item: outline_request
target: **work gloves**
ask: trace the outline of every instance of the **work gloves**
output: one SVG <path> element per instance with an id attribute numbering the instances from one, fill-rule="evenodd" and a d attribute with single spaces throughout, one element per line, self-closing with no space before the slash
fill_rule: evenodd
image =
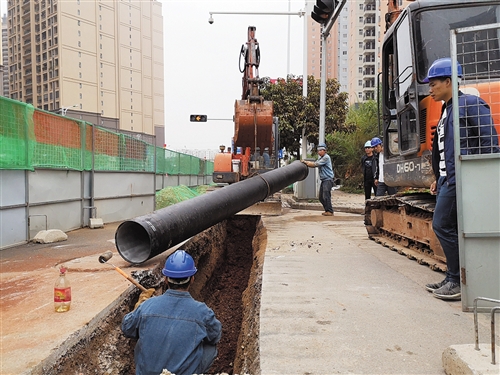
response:
<path id="1" fill-rule="evenodd" d="M 311 161 L 301 160 L 301 162 L 307 165 L 307 166 L 312 168 L 316 166 L 314 162 Z"/>
<path id="2" fill-rule="evenodd" d="M 148 299 L 155 293 L 155 289 L 154 288 L 150 288 L 145 291 L 141 292 L 141 294 L 140 294 L 137 302 L 134 307 L 134 310 L 138 308 L 139 305 Z"/>

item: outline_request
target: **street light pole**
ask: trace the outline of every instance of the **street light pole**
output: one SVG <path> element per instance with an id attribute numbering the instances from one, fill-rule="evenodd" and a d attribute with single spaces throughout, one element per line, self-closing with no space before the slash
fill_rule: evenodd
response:
<path id="1" fill-rule="evenodd" d="M 290 37 L 291 31 L 290 33 L 291 28 L 290 15 L 288 15 L 288 28 L 287 53 L 287 78 L 290 73 L 290 49 L 291 41 Z M 288 11 L 289 13 L 291 9 L 290 6 L 290 0 L 288 0 Z"/>
<path id="2" fill-rule="evenodd" d="M 322 37 L 321 41 L 322 45 L 321 65 L 320 92 L 320 107 L 319 130 L 319 144 L 325 143 L 325 136 L 326 100 L 326 74 L 327 66 L 326 61 L 327 37 L 329 36 L 322 33 Z"/>
<path id="3" fill-rule="evenodd" d="M 306 16 L 304 20 L 303 43 L 303 72 L 302 93 L 304 98 L 307 98 L 308 88 L 308 19 Z M 301 155 L 303 159 L 307 157 L 307 140 L 305 134 L 305 125 L 302 129 L 301 140 Z M 311 0 L 306 1 L 305 8 L 305 12 L 309 14 L 311 7 Z M 305 182 L 302 181 L 298 183 L 301 185 Z M 300 196 L 302 198 L 306 197 Z"/>
<path id="4" fill-rule="evenodd" d="M 304 10 L 300 10 L 296 12 L 235 12 L 223 11 L 209 12 L 210 17 L 209 18 L 209 24 L 213 24 L 214 21 L 212 16 L 215 14 L 237 15 L 297 15 L 301 17 L 305 15 L 305 11 Z"/>
<path id="5" fill-rule="evenodd" d="M 334 24 L 347 0 L 342 0 L 337 6 L 333 14 L 329 21 L 323 27 L 321 35 L 322 48 L 321 69 L 320 99 L 320 107 L 319 130 L 319 135 L 318 139 L 319 143 L 325 143 L 325 122 L 326 114 L 325 116 L 326 106 L 326 73 L 327 65 L 326 60 L 327 56 L 326 52 L 327 44 L 327 39 Z"/>

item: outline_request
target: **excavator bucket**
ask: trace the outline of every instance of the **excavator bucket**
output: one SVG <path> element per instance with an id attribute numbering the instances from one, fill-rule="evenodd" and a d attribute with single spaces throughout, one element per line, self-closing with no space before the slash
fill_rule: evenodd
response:
<path id="1" fill-rule="evenodd" d="M 234 143 L 243 148 L 250 147 L 253 151 L 257 146 L 264 150 L 265 147 L 270 147 L 271 139 L 273 139 L 272 127 L 273 125 L 273 105 L 272 101 L 251 102 L 247 100 L 236 100 L 235 105 L 235 115 L 234 120 L 235 126 L 234 139 Z"/>

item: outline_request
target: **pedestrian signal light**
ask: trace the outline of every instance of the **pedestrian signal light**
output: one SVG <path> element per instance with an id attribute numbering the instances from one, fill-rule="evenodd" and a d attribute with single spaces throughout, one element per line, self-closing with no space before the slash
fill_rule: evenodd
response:
<path id="1" fill-rule="evenodd" d="M 193 122 L 207 122 L 207 115 L 190 115 L 190 121 Z"/>

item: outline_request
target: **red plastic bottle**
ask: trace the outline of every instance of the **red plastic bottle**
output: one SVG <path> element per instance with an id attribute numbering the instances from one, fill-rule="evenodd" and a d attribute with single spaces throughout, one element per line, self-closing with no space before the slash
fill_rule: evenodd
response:
<path id="1" fill-rule="evenodd" d="M 66 276 L 66 271 L 67 271 L 65 267 L 61 266 L 60 269 L 60 274 L 55 284 L 54 289 L 54 306 L 56 312 L 65 312 L 70 310 L 71 300 L 71 287 L 69 282 Z"/>

